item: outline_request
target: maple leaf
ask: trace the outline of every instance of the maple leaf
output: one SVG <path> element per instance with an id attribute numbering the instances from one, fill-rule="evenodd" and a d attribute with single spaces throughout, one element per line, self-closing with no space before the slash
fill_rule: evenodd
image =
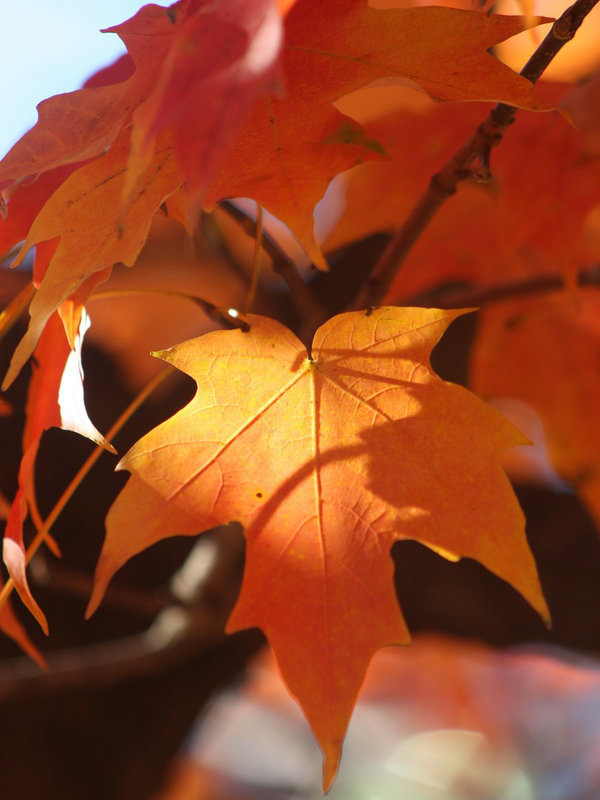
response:
<path id="1" fill-rule="evenodd" d="M 290 331 L 271 319 L 250 315 L 251 332 L 217 331 L 179 345 L 158 355 L 196 379 L 199 390 L 190 404 L 139 441 L 118 465 L 134 473 L 107 515 L 107 532 L 88 613 L 96 609 L 113 574 L 129 557 L 167 536 L 190 535 L 234 520 L 246 527 L 247 561 L 241 594 L 227 627 L 231 631 L 254 626 L 262 628 L 271 643 L 288 686 L 302 706 L 325 755 L 324 786 L 333 781 L 347 724 L 371 656 L 381 646 L 410 640 L 394 591 L 390 546 L 399 539 L 416 539 L 448 558 L 473 557 L 511 584 L 544 616 L 548 614 L 523 528 L 523 517 L 498 459 L 505 448 L 525 442 L 513 426 L 465 389 L 438 379 L 429 366 L 429 353 L 451 321 L 464 312 L 429 309 L 385 308 L 336 316 L 317 331 L 310 356 Z"/>
<path id="2" fill-rule="evenodd" d="M 0 219 L 0 254 L 4 255 L 13 247 L 24 239 L 34 219 L 45 203 L 55 190 L 71 171 L 71 167 L 60 167 L 47 173 L 28 185 L 19 186 L 12 194 L 7 204 L 7 214 L 6 219 Z"/>
<path id="3" fill-rule="evenodd" d="M 600 520 L 600 439 L 598 423 L 600 416 L 600 380 L 597 367 L 600 357 L 600 304 L 596 291 L 578 290 L 575 294 L 571 292 L 557 292 L 541 298 L 506 301 L 482 312 L 471 359 L 471 381 L 475 391 L 486 397 L 516 397 L 530 405 L 542 419 L 550 457 L 557 472 L 566 480 L 573 484 L 598 524 Z"/>
<path id="4" fill-rule="evenodd" d="M 125 192 L 127 198 L 152 157 L 157 134 L 166 128 L 170 128 L 174 148 L 180 167 L 185 170 L 186 185 L 195 197 L 199 196 L 220 164 L 248 109 L 258 94 L 277 87 L 280 81 L 279 57 L 283 39 L 283 26 L 281 16 L 272 0 L 232 0 L 215 4 L 197 0 L 188 4 L 188 11 L 179 3 L 171 9 L 174 23 L 178 22 L 178 29 L 163 65 L 156 86 L 133 114 L 132 147 Z"/>
<path id="5" fill-rule="evenodd" d="M 44 630 L 48 634 L 46 618 L 30 591 L 26 574 L 26 555 L 23 537 L 23 523 L 35 501 L 34 480 L 35 461 L 43 432 L 52 426 L 79 433 L 112 452 L 116 452 L 91 423 L 85 409 L 83 393 L 83 375 L 81 363 L 81 348 L 84 336 L 89 326 L 87 315 L 82 316 L 74 350 L 71 350 L 59 315 L 55 314 L 49 319 L 35 352 L 36 364 L 29 387 L 26 414 L 26 423 L 23 435 L 23 453 L 18 476 L 18 489 L 8 515 L 3 544 L 3 557 L 10 575 L 23 602 Z"/>
<path id="6" fill-rule="evenodd" d="M 410 297 L 436 284 L 454 280 L 466 280 L 482 284 L 497 283 L 500 275 L 505 279 L 559 271 L 570 277 L 577 264 L 594 255 L 581 236 L 587 214 L 596 203 L 600 190 L 600 170 L 593 168 L 600 152 L 585 144 L 598 128 L 594 120 L 582 118 L 577 129 L 557 113 L 521 115 L 507 132 L 501 147 L 493 151 L 490 183 L 482 185 L 470 180 L 460 185 L 455 197 L 441 209 L 419 241 L 395 281 L 389 296 L 390 300 Z M 323 246 L 326 250 L 335 249 L 379 231 L 391 232 L 410 213 L 416 198 L 425 190 L 431 178 L 485 117 L 487 106 L 423 105 L 416 110 L 401 107 L 365 124 L 369 132 L 384 144 L 392 162 L 361 164 L 339 179 L 347 185 L 345 212 Z M 559 100 L 574 116 L 578 110 L 597 107 L 600 101 L 600 80 L 571 89 L 566 95 L 564 85 L 542 84 L 537 87 L 542 97 L 553 104 Z M 543 154 L 543 165 L 537 156 Z"/>
<path id="7" fill-rule="evenodd" d="M 312 233 L 312 210 L 334 175 L 362 160 L 381 157 L 381 148 L 355 123 L 335 110 L 331 104 L 343 95 L 380 77 L 405 76 L 417 82 L 436 99 L 496 99 L 527 107 L 532 107 L 531 84 L 486 52 L 492 45 L 523 30 L 523 19 L 446 8 L 372 9 L 362 0 L 329 2 L 326 15 L 314 0 L 299 0 L 296 4 L 282 3 L 279 9 L 286 11 L 285 99 L 266 95 L 254 102 L 219 174 L 206 191 L 204 202 L 208 209 L 227 196 L 251 196 L 290 226 L 318 266 L 326 266 Z M 132 151 L 121 199 L 129 199 L 154 151 L 154 136 L 168 131 L 184 179 L 194 191 L 204 186 L 217 167 L 254 97 L 271 86 L 277 71 L 281 20 L 271 1 L 208 4 L 196 0 L 182 0 L 168 9 L 146 5 L 130 21 L 106 30 L 119 34 L 130 56 L 82 90 L 48 99 L 39 105 L 39 121 L 0 162 L 0 186 L 62 165 L 96 156 L 112 145 L 133 114 Z M 124 74 L 127 79 L 106 84 Z"/>
<path id="8" fill-rule="evenodd" d="M 202 0 L 182 0 L 167 9 L 152 5 L 145 6 L 130 20 L 104 31 L 118 33 L 129 53 L 91 78 L 81 90 L 50 98 L 38 106 L 39 121 L 11 150 L 0 163 L 0 184 L 5 187 L 57 166 L 97 156 L 113 143 L 134 112 L 131 158 L 122 196 L 129 200 L 153 159 L 157 135 L 168 125 L 174 136 L 174 145 L 180 161 L 188 164 L 192 155 L 198 166 L 187 175 L 188 183 L 195 188 L 194 174 L 208 179 L 258 91 L 274 84 L 282 36 L 281 13 L 286 13 L 293 2 L 275 3 L 271 0 L 237 0 L 225 3 L 207 3 Z"/>
<path id="9" fill-rule="evenodd" d="M 227 128 L 229 140 L 253 96 L 272 81 L 277 58 L 279 14 L 268 4 L 209 7 L 192 0 L 183 0 L 168 10 L 147 6 L 131 20 L 116 28 L 131 54 L 83 90 L 49 100 L 40 106 L 40 121 L 0 162 L 0 183 L 25 177 L 99 154 L 111 143 L 111 151 L 76 170 L 61 184 L 36 216 L 14 266 L 18 266 L 31 246 L 60 238 L 31 307 L 29 329 L 15 352 L 3 385 L 8 386 L 33 350 L 48 317 L 77 290 L 79 308 L 99 279 L 85 281 L 119 261 L 132 265 L 145 240 L 153 213 L 187 180 L 192 187 L 207 179 L 211 169 L 203 162 L 221 158 L 226 145 L 203 142 Z M 300 0 L 286 16 L 288 97 L 255 103 L 224 168 L 207 193 L 207 206 L 229 195 L 252 195 L 291 226 L 317 264 L 326 266 L 312 235 L 312 210 L 333 175 L 361 159 L 382 154 L 375 143 L 332 107 L 334 99 L 366 82 L 390 74 L 411 75 L 438 98 L 468 98 L 489 90 L 518 104 L 531 103 L 529 83 L 499 63 L 482 48 L 518 31 L 522 21 L 448 9 L 400 9 L 383 12 L 368 8 L 362 0 L 332 5 L 325 24 L 310 0 Z M 190 42 L 205 41 L 211 32 L 231 29 L 235 9 L 242 13 L 243 31 L 214 67 L 214 49 L 190 55 Z M 184 125 L 184 111 L 194 106 L 194 98 L 207 91 L 213 99 L 205 128 Z M 444 42 L 429 59 L 423 59 L 440 27 L 444 30 Z M 446 67 L 448 49 L 462 47 L 467 33 L 469 46 Z M 313 70 L 322 63 L 330 64 L 314 92 Z M 259 58 L 256 49 L 266 36 L 271 45 L 267 55 Z M 147 96 L 164 59 L 166 66 L 154 94 Z M 126 130 L 114 139 L 133 112 L 133 141 Z M 129 71 L 133 61 L 136 71 L 120 83 L 105 83 Z M 66 331 L 73 341 L 79 320 L 76 313 Z M 185 160 L 191 153 L 204 153 L 202 166 Z M 181 176 L 174 161 L 185 163 Z M 405 40 L 425 42 L 416 48 Z M 365 47 L 374 52 L 365 60 Z"/>
<path id="10" fill-rule="evenodd" d="M 59 306 L 79 291 L 77 302 L 79 306 L 90 292 L 115 263 L 121 262 L 129 266 L 133 265 L 146 240 L 152 218 L 164 200 L 179 188 L 181 180 L 170 149 L 159 146 L 136 191 L 135 196 L 124 218 L 120 215 L 119 202 L 124 185 L 129 147 L 129 137 L 126 132 L 104 157 L 90 162 L 72 173 L 51 196 L 35 219 L 13 267 L 20 264 L 31 247 L 50 240 L 60 240 L 51 258 L 37 292 L 29 308 L 30 320 L 28 330 L 16 349 L 3 385 L 8 386 L 31 354 L 47 320 Z"/>
<path id="11" fill-rule="evenodd" d="M 46 99 L 38 105 L 38 122 L 13 147 L 0 163 L 0 186 L 50 170 L 61 165 L 85 160 L 97 156 L 113 143 L 135 109 L 149 93 L 156 82 L 176 30 L 165 9 L 152 4 L 144 6 L 133 18 L 109 30 L 118 33 L 128 51 L 128 57 L 119 59 L 108 71 L 102 70 L 85 88 Z M 130 75 L 132 62 L 136 69 Z"/>
<path id="12" fill-rule="evenodd" d="M 360 125 L 334 108 L 333 103 L 347 94 L 380 78 L 411 78 L 437 100 L 503 99 L 514 105 L 532 107 L 531 83 L 508 69 L 487 52 L 492 45 L 523 30 L 523 18 L 491 16 L 478 12 L 436 7 L 377 10 L 369 7 L 363 0 L 335 0 L 327 4 L 327 14 L 318 0 L 298 0 L 284 21 L 286 40 L 281 63 L 285 79 L 285 96 L 279 97 L 268 95 L 254 102 L 219 174 L 207 189 L 203 205 L 210 209 L 226 196 L 252 197 L 290 227 L 317 267 L 327 266 L 313 236 L 312 210 L 324 193 L 331 178 L 358 163 L 386 155 L 380 144 Z"/>

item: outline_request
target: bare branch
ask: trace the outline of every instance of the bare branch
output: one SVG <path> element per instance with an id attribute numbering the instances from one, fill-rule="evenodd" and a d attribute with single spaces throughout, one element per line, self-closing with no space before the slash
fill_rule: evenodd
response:
<path id="1" fill-rule="evenodd" d="M 508 127 L 514 120 L 517 108 L 500 102 L 492 111 L 471 137 L 461 146 L 438 173 L 433 176 L 428 187 L 390 242 L 352 306 L 356 309 L 377 306 L 386 295 L 395 276 L 415 243 L 448 197 L 455 193 L 459 183 L 473 174 L 473 163 L 479 161 L 475 176 L 489 163 L 490 151 L 500 143 Z M 583 20 L 599 0 L 578 0 L 557 19 L 548 34 L 521 71 L 522 75 L 534 84 L 559 51 L 575 34 Z"/>
<path id="2" fill-rule="evenodd" d="M 547 274 L 515 280 L 488 286 L 467 286 L 459 288 L 452 287 L 448 289 L 438 288 L 420 294 L 404 302 L 408 305 L 421 306 L 427 307 L 432 306 L 442 308 L 458 308 L 481 307 L 506 300 L 510 300 L 560 290 L 566 288 L 563 276 L 559 274 Z M 577 285 L 581 287 L 600 287 L 600 265 L 595 265 L 581 270 L 577 276 Z"/>
<path id="3" fill-rule="evenodd" d="M 21 657 L 0 664 L 0 699 L 21 694 L 48 693 L 67 687 L 107 685 L 154 673 L 189 658 L 191 654 L 207 650 L 223 641 L 225 637 L 225 624 L 238 594 L 243 560 L 244 540 L 238 525 L 220 527 L 217 535 L 203 534 L 214 551 L 214 556 L 204 574 L 200 575 L 193 597 L 186 598 L 187 603 L 175 602 L 162 608 L 152 625 L 144 632 L 115 640 L 47 653 L 48 670 L 42 672 L 29 658 Z M 150 611 L 150 608 L 136 607 L 136 611 Z M 117 592 L 117 598 L 121 600 L 126 596 Z"/>

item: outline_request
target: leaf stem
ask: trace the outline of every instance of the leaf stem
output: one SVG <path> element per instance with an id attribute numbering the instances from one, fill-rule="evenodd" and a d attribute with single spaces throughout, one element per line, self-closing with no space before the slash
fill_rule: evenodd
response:
<path id="1" fill-rule="evenodd" d="M 103 300 L 112 299 L 116 297 L 139 296 L 161 296 L 173 297 L 190 301 L 201 307 L 205 314 L 222 327 L 227 329 L 244 327 L 243 323 L 235 318 L 231 313 L 231 309 L 227 309 L 221 308 L 206 300 L 199 296 L 187 293 L 169 290 L 155 289 L 126 289 L 124 290 L 107 290 L 95 293 L 89 297 L 87 302 L 98 300 Z"/>
<path id="2" fill-rule="evenodd" d="M 104 451 L 103 446 L 98 445 L 90 454 L 74 476 L 66 488 L 47 518 L 40 524 L 41 520 L 36 516 L 32 517 L 37 529 L 37 533 L 26 551 L 26 565 L 30 562 L 55 522 L 64 509 L 74 493 Z M 167 367 L 152 379 L 127 407 L 112 426 L 106 435 L 109 440 L 113 439 L 139 407 L 163 380 L 174 371 L 171 367 Z M 0 611 L 14 589 L 14 581 L 9 577 L 0 591 Z"/>
<path id="3" fill-rule="evenodd" d="M 19 318 L 31 301 L 36 291 L 32 281 L 30 281 L 18 292 L 0 314 L 0 338 L 7 334 L 8 332 Z"/>
<path id="4" fill-rule="evenodd" d="M 256 231 L 254 242 L 254 246 L 251 281 L 244 310 L 246 314 L 251 312 L 253 308 L 256 296 L 260 271 L 261 256 L 262 252 L 263 232 L 263 217 L 262 208 L 257 202 Z"/>
<path id="5" fill-rule="evenodd" d="M 267 231 L 263 229 L 262 238 L 262 248 L 272 260 L 272 269 L 285 281 L 295 308 L 302 322 L 303 330 L 307 332 L 306 336 L 301 332 L 300 337 L 305 344 L 310 344 L 314 330 L 328 316 L 324 308 L 311 289 L 302 278 L 294 262 Z M 243 230 L 249 235 L 256 238 L 257 234 L 257 225 L 255 221 L 230 201 L 223 201 L 219 207 L 239 223 Z"/>
<path id="6" fill-rule="evenodd" d="M 38 533 L 43 528 L 44 524 L 37 503 L 37 499 L 34 491 L 33 490 L 28 503 L 29 514 Z M 61 558 L 62 554 L 57 542 L 47 529 L 45 530 L 44 537 L 45 542 L 55 557 Z"/>
<path id="7" fill-rule="evenodd" d="M 481 164 L 488 164 L 491 150 L 500 143 L 509 125 L 513 122 L 518 108 L 499 102 L 474 133 L 451 157 L 440 171 L 431 178 L 429 185 L 391 240 L 351 307 L 355 309 L 368 308 L 378 305 L 386 295 L 395 276 L 415 243 L 448 197 L 455 193 L 459 183 L 471 175 L 473 162 L 478 158 Z M 577 0 L 554 23 L 550 31 L 523 68 L 520 74 L 534 84 L 562 47 L 574 36 L 584 19 L 599 0 Z"/>

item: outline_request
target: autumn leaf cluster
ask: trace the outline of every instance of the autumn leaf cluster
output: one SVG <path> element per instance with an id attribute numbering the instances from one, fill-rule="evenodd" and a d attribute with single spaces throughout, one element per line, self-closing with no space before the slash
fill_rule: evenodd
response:
<path id="1" fill-rule="evenodd" d="M 375 309 L 353 306 L 330 318 L 299 303 L 300 325 L 294 333 L 276 319 L 217 308 L 200 282 L 197 292 L 213 317 L 229 326 L 155 354 L 196 381 L 197 395 L 184 409 L 142 438 L 118 463 L 132 475 L 110 510 L 89 613 L 98 606 L 113 574 L 131 557 L 167 536 L 192 536 L 230 521 L 243 524 L 247 545 L 244 583 L 227 629 L 261 627 L 272 647 L 285 681 L 301 705 L 325 755 L 325 786 L 334 778 L 349 717 L 372 654 L 384 645 L 410 641 L 392 583 L 391 545 L 399 539 L 416 539 L 450 560 L 471 556 L 514 587 L 548 621 L 549 614 L 525 535 L 524 520 L 500 461 L 506 450 L 528 439 L 480 398 L 510 395 L 528 403 L 542 419 L 554 469 L 579 492 L 595 519 L 600 522 L 599 303 L 596 290 L 600 185 L 600 82 L 593 78 L 580 85 L 532 84 L 489 52 L 499 43 L 544 20 L 461 8 L 417 6 L 374 8 L 362 0 L 220 0 L 181 0 L 167 8 L 151 4 L 108 32 L 120 36 L 128 53 L 90 79 L 81 90 L 42 101 L 37 123 L 0 162 L 4 218 L 0 224 L 0 251 L 19 247 L 11 266 L 18 267 L 33 253 L 33 282 L 6 308 L 0 324 L 7 330 L 27 308 L 27 329 L 16 349 L 4 382 L 6 388 L 34 355 L 17 489 L 7 516 L 3 553 L 9 578 L 0 596 L 0 628 L 41 661 L 10 604 L 12 587 L 46 631 L 46 619 L 28 585 L 27 564 L 42 542 L 58 553 L 49 522 L 41 520 L 36 504 L 35 460 L 43 432 L 53 426 L 80 433 L 108 451 L 115 450 L 88 418 L 83 398 L 81 345 L 90 321 L 86 307 L 116 266 L 134 267 L 155 220 L 166 214 L 191 235 L 230 198 L 247 198 L 285 224 L 317 270 L 326 271 L 332 255 L 376 233 L 394 235 L 428 185 L 442 210 L 413 235 L 415 246 Z M 463 306 L 482 306 L 471 357 L 471 392 L 437 378 L 430 365 L 430 352 Z M 492 102 L 520 110 L 514 125 L 470 158 L 456 193 L 432 179 L 486 118 Z M 344 198 L 326 236 L 316 236 L 313 211 L 327 190 Z M 22 526 L 29 515 L 38 532 L 34 549 L 25 547 Z"/>

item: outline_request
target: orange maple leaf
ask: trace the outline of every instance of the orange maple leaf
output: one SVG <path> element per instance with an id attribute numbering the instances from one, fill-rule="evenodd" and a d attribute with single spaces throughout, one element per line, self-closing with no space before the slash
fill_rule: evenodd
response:
<path id="1" fill-rule="evenodd" d="M 449 323 L 464 311 L 385 308 L 336 316 L 316 331 L 311 356 L 290 331 L 271 319 L 250 315 L 251 332 L 218 331 L 179 345 L 158 355 L 195 378 L 199 391 L 188 406 L 140 440 L 119 464 L 134 473 L 107 516 L 107 532 L 88 613 L 96 609 L 114 572 L 134 554 L 167 536 L 192 534 L 235 520 L 245 527 L 248 549 L 243 588 L 227 629 L 260 626 L 271 643 L 288 686 L 300 702 L 325 755 L 324 783 L 328 787 L 335 774 L 346 727 L 369 661 L 376 650 L 387 644 L 408 642 L 409 634 L 396 601 L 390 546 L 399 539 L 416 539 L 448 558 L 473 557 L 511 584 L 545 617 L 549 616 L 524 533 L 524 519 L 499 461 L 502 450 L 525 441 L 514 427 L 465 389 L 438 379 L 429 366 L 429 353 Z"/>
<path id="2" fill-rule="evenodd" d="M 71 350 L 59 314 L 54 314 L 48 321 L 35 352 L 36 363 L 29 387 L 26 411 L 26 423 L 23 435 L 23 453 L 18 476 L 18 489 L 8 514 L 3 543 L 3 557 L 10 575 L 23 602 L 47 634 L 48 630 L 46 619 L 30 591 L 26 574 L 26 555 L 23 537 L 23 523 L 29 511 L 35 504 L 34 479 L 35 463 L 42 435 L 49 427 L 57 427 L 79 433 L 114 453 L 114 449 L 95 428 L 88 418 L 83 399 L 83 374 L 81 364 L 81 348 L 84 336 L 89 324 L 87 316 L 83 315 L 76 339 L 75 350 Z M 47 536 L 47 542 L 52 545 L 54 541 Z M 54 554 L 60 554 L 54 545 Z"/>
<path id="3" fill-rule="evenodd" d="M 575 129 L 559 113 L 521 114 L 507 132 L 501 147 L 492 151 L 490 183 L 463 182 L 450 202 L 444 205 L 420 238 L 394 283 L 388 300 L 406 299 L 437 284 L 458 280 L 487 284 L 518 277 L 562 271 L 567 277 L 595 254 L 581 235 L 587 215 L 598 199 L 600 188 L 600 170 L 596 167 L 600 151 L 591 140 L 600 128 L 590 112 Z M 488 109 L 477 105 L 422 105 L 417 111 L 401 107 L 366 124 L 367 130 L 385 146 L 392 163 L 363 163 L 341 178 L 347 186 L 345 212 L 324 244 L 325 249 L 335 249 L 379 231 L 392 231 L 408 214 L 436 172 L 485 117 Z M 544 99 L 564 105 L 573 115 L 600 104 L 600 79 L 566 92 L 563 84 L 542 84 L 537 87 Z"/>
<path id="4" fill-rule="evenodd" d="M 383 151 L 357 124 L 334 109 L 332 103 L 343 95 L 381 77 L 404 77 L 415 81 L 438 100 L 497 99 L 519 106 L 535 107 L 529 82 L 487 53 L 491 46 L 540 21 L 446 8 L 373 9 L 363 0 L 337 0 L 328 4 L 327 13 L 313 0 L 284 3 L 286 48 L 283 66 L 285 97 L 266 95 L 250 103 L 272 86 L 278 67 L 281 18 L 273 2 L 250 3 L 245 0 L 211 5 L 210 10 L 196 0 L 182 0 L 167 9 L 146 5 L 130 20 L 107 30 L 117 33 L 128 47 L 130 59 L 119 61 L 119 68 L 81 90 L 48 99 L 39 105 L 39 121 L 0 162 L 0 187 L 70 162 L 98 156 L 114 143 L 124 127 L 132 122 L 132 146 L 122 198 L 129 199 L 154 151 L 154 136 L 168 132 L 184 179 L 194 195 L 222 168 L 204 194 L 206 209 L 228 196 L 251 196 L 290 226 L 318 266 L 326 266 L 312 233 L 312 212 L 332 176 L 362 160 L 380 157 Z M 126 80 L 106 84 L 124 73 Z"/>
<path id="5" fill-rule="evenodd" d="M 0 186 L 47 171 L 61 165 L 85 160 L 99 155 L 114 142 L 133 111 L 151 91 L 156 82 L 176 30 L 164 9 L 151 4 L 145 6 L 131 19 L 109 30 L 117 33 L 127 48 L 129 56 L 118 60 L 111 70 L 103 70 L 83 89 L 51 97 L 38 104 L 38 122 L 13 147 L 0 163 Z M 131 75 L 131 61 L 136 68 Z"/>
<path id="6" fill-rule="evenodd" d="M 60 239 L 31 305 L 29 329 L 15 352 L 3 386 L 9 385 L 33 350 L 49 316 L 77 291 L 77 310 L 65 328 L 72 341 L 79 323 L 78 312 L 100 277 L 90 277 L 119 263 L 133 264 L 145 240 L 153 213 L 186 181 L 192 189 L 209 178 L 226 149 L 224 144 L 201 143 L 209 136 L 231 139 L 253 97 L 272 82 L 277 62 L 280 16 L 269 3 L 257 9 L 241 0 L 242 20 L 234 21 L 229 5 L 210 14 L 193 0 L 183 0 L 167 10 L 147 5 L 131 20 L 115 28 L 130 50 L 130 61 L 119 60 L 115 71 L 99 76 L 93 86 L 48 100 L 40 106 L 40 121 L 0 162 L 0 185 L 97 155 L 110 145 L 110 151 L 76 170 L 60 185 L 35 218 L 14 267 L 19 265 L 32 245 Z M 360 160 L 381 156 L 381 147 L 331 105 L 342 95 L 378 77 L 408 74 L 436 97 L 451 100 L 491 95 L 519 104 L 531 105 L 530 84 L 485 52 L 491 44 L 520 30 L 522 20 L 440 8 L 377 10 L 368 8 L 363 0 L 335 1 L 326 16 L 318 13 L 312 0 L 299 0 L 286 15 L 286 98 L 267 97 L 255 102 L 220 173 L 207 191 L 206 204 L 209 208 L 225 196 L 251 195 L 291 226 L 317 265 L 326 266 L 312 235 L 312 211 L 332 176 Z M 210 30 L 221 32 L 239 24 L 241 33 L 215 67 L 208 51 L 190 56 L 189 42 L 206 43 Z M 199 134 L 197 123 L 188 125 L 186 113 L 201 93 L 208 91 L 214 102 Z M 254 51 L 265 35 L 272 46 L 264 63 Z M 137 68 L 124 82 L 105 83 L 130 71 L 132 61 Z M 316 91 L 313 78 L 317 68 L 321 77 Z M 133 129 L 120 131 L 133 116 Z"/>
<path id="7" fill-rule="evenodd" d="M 598 372 L 600 357 L 600 303 L 596 290 L 580 289 L 575 292 L 556 292 L 543 297 L 514 299 L 484 310 L 481 315 L 472 355 L 471 374 L 474 390 L 485 397 L 516 397 L 530 405 L 540 416 L 544 425 L 549 454 L 556 470 L 563 478 L 573 484 L 598 525 L 600 521 L 600 380 Z"/>
<path id="8" fill-rule="evenodd" d="M 176 4 L 169 10 L 177 29 L 155 87 L 133 113 L 132 147 L 125 192 L 127 199 L 152 157 L 157 134 L 169 127 L 178 162 L 185 174 L 187 187 L 196 198 L 201 194 L 221 163 L 250 106 L 258 94 L 280 87 L 279 57 L 283 41 L 283 21 L 273 0 L 234 0 L 209 4 L 193 0 Z"/>
<path id="9" fill-rule="evenodd" d="M 412 79 L 437 100 L 503 99 L 516 106 L 535 107 L 529 81 L 507 68 L 487 52 L 492 45 L 523 30 L 524 19 L 440 7 L 385 9 L 372 9 L 362 0 L 335 0 L 327 4 L 326 14 L 318 0 L 298 0 L 284 21 L 286 41 L 281 62 L 286 86 L 284 97 L 267 95 L 254 102 L 221 170 L 204 195 L 204 206 L 209 209 L 226 196 L 252 197 L 290 227 L 316 265 L 324 268 L 325 262 L 313 235 L 313 208 L 323 195 L 331 178 L 364 160 L 380 159 L 386 152 L 359 124 L 337 110 L 332 104 L 343 96 L 380 78 Z"/>
<path id="10" fill-rule="evenodd" d="M 216 152 L 223 150 L 258 91 L 273 85 L 282 38 L 281 17 L 293 4 L 292 0 L 276 3 L 272 0 L 230 0 L 220 3 L 207 3 L 200 0 L 180 0 L 167 8 L 151 4 L 142 7 L 131 19 L 102 32 L 117 33 L 127 48 L 128 54 L 90 79 L 82 89 L 48 98 L 38 105 L 38 123 L 19 140 L 0 163 L 0 186 L 70 163 L 99 155 L 112 144 L 134 115 L 137 148 L 135 169 L 138 174 L 144 170 L 153 156 L 148 140 L 167 126 L 173 127 L 182 159 L 187 159 L 194 137 L 202 140 L 200 148 L 194 148 L 195 155 L 212 162 Z M 200 174 L 201 166 L 196 164 L 191 170 Z M 206 136 L 199 135 L 198 126 L 206 131 Z M 186 138 L 184 132 L 191 127 L 192 131 Z"/>
<path id="11" fill-rule="evenodd" d="M 8 386 L 31 354 L 51 314 L 78 291 L 77 306 L 81 304 L 114 263 L 121 262 L 129 266 L 134 264 L 146 240 L 152 219 L 164 200 L 179 188 L 181 180 L 170 148 L 157 147 L 154 157 L 141 179 L 126 215 L 122 219 L 119 208 L 119 201 L 124 185 L 129 147 L 129 136 L 126 131 L 105 156 L 80 167 L 63 182 L 46 203 L 35 219 L 13 267 L 19 265 L 31 247 L 41 242 L 60 239 L 29 309 L 30 319 L 28 330 L 16 349 L 3 385 Z"/>

